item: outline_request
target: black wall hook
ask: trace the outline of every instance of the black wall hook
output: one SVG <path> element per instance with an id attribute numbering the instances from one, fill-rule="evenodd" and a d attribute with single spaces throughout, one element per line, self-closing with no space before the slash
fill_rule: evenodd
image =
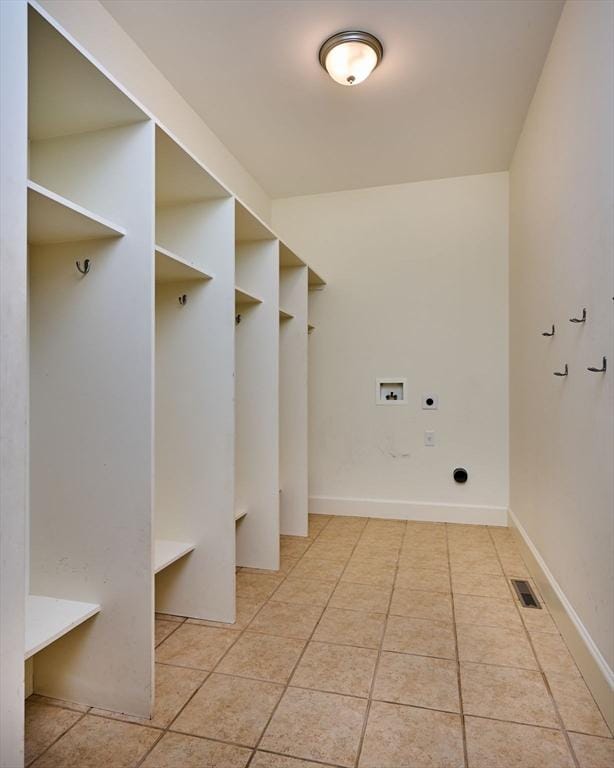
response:
<path id="1" fill-rule="evenodd" d="M 552 328 L 551 332 L 542 332 L 542 336 L 549 337 L 554 336 L 555 334 L 555 326 L 556 325 L 552 324 Z"/>
<path id="2" fill-rule="evenodd" d="M 554 375 L 559 377 L 563 377 L 568 376 L 568 365 L 566 362 L 563 372 L 554 372 Z"/>
<path id="3" fill-rule="evenodd" d="M 602 373 L 606 372 L 607 368 L 607 360 L 605 356 L 602 359 L 602 366 L 601 368 L 593 367 L 588 367 L 587 370 L 591 372 L 602 372 Z"/>
<path id="4" fill-rule="evenodd" d="M 89 259 L 85 259 L 82 267 L 80 261 L 76 261 L 76 266 L 79 272 L 84 275 L 88 273 L 90 269 L 90 261 Z"/>
<path id="5" fill-rule="evenodd" d="M 235 323 L 236 325 L 240 324 L 242 318 L 241 314 L 237 314 L 235 318 Z"/>
<path id="6" fill-rule="evenodd" d="M 582 314 L 581 318 L 570 318 L 569 321 L 573 323 L 582 323 L 586 322 L 587 317 L 587 313 L 586 308 L 583 308 Z"/>
<path id="7" fill-rule="evenodd" d="M 187 302 L 187 295 L 185 294 L 183 294 L 178 297 L 179 304 L 182 306 L 185 306 Z"/>

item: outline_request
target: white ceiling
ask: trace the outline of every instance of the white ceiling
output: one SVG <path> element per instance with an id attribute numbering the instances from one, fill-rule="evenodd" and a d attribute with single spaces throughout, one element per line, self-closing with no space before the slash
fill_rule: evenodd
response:
<path id="1" fill-rule="evenodd" d="M 563 0 L 102 0 L 103 4 L 238 159 L 273 198 L 488 172 L 507 169 L 562 8 Z M 320 44 L 329 35 L 347 28 L 365 29 L 380 37 L 384 47 L 384 61 L 366 82 L 350 89 L 336 84 L 322 70 L 317 59 Z"/>

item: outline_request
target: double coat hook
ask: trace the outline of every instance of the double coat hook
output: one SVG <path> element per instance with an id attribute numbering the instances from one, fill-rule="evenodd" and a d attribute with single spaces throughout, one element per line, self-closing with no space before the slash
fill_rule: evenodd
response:
<path id="1" fill-rule="evenodd" d="M 187 303 L 187 295 L 185 294 L 183 294 L 178 297 L 178 301 L 181 306 L 185 306 Z"/>
<path id="2" fill-rule="evenodd" d="M 569 321 L 573 323 L 585 323 L 587 318 L 587 312 L 586 308 L 583 308 L 582 315 L 580 318 L 570 318 Z"/>
<path id="3" fill-rule="evenodd" d="M 602 367 L 599 368 L 595 367 L 588 367 L 587 370 L 591 372 L 598 372 L 602 373 L 606 372 L 607 368 L 607 360 L 605 356 L 602 359 Z"/>
<path id="4" fill-rule="evenodd" d="M 82 266 L 80 261 L 76 261 L 76 266 L 79 272 L 84 275 L 88 274 L 88 273 L 90 269 L 90 261 L 89 259 L 85 259 Z"/>
<path id="5" fill-rule="evenodd" d="M 552 328 L 551 332 L 542 332 L 542 336 L 549 337 L 551 337 L 555 335 L 555 326 L 556 325 L 552 324 Z"/>
<path id="6" fill-rule="evenodd" d="M 558 377 L 565 377 L 569 375 L 568 366 L 566 362 L 564 369 L 564 371 L 555 371 L 553 375 L 557 376 Z"/>

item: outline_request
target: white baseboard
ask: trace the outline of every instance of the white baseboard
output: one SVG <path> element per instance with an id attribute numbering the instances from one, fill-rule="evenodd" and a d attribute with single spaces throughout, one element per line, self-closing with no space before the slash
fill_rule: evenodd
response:
<path id="1" fill-rule="evenodd" d="M 309 496 L 309 512 L 313 514 L 321 514 L 343 516 L 353 516 L 392 519 L 501 526 L 507 526 L 507 507 L 470 506 L 442 503 L 430 503 L 410 501 Z"/>
<path id="2" fill-rule="evenodd" d="M 509 514 L 509 524 L 518 537 L 528 568 L 536 583 L 557 626 L 610 728 L 614 732 L 614 673 L 603 656 L 586 628 L 519 520 L 510 509 Z"/>

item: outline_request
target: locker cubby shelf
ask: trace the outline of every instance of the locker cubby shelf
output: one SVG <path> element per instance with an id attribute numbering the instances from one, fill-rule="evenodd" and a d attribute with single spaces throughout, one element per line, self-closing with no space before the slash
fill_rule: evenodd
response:
<path id="1" fill-rule="evenodd" d="M 263 303 L 263 299 L 235 285 L 235 304 L 259 304 Z"/>
<path id="2" fill-rule="evenodd" d="M 198 267 L 188 262 L 176 254 L 166 249 L 159 245 L 155 245 L 155 261 L 156 283 L 169 282 L 180 282 L 194 280 L 211 280 L 213 276 Z"/>
<path id="3" fill-rule="evenodd" d="M 234 517 L 236 523 L 247 515 L 247 509 L 241 509 L 236 511 Z"/>
<path id="4" fill-rule="evenodd" d="M 308 285 L 310 289 L 317 289 L 318 287 L 322 287 L 326 284 L 323 278 L 315 272 L 312 268 L 308 268 Z"/>
<path id="5" fill-rule="evenodd" d="M 285 310 L 280 307 L 279 312 L 280 320 L 293 319 L 295 315 Z"/>
<path id="6" fill-rule="evenodd" d="M 97 604 L 29 594 L 26 598 L 25 619 L 25 647 L 24 660 L 29 658 L 93 616 L 100 612 L 101 606 Z"/>
<path id="7" fill-rule="evenodd" d="M 160 539 L 156 539 L 154 546 L 154 573 L 158 573 L 170 565 L 194 550 L 195 544 Z"/>
<path id="8" fill-rule="evenodd" d="M 27 184 L 28 192 L 28 243 L 39 245 L 122 237 L 126 234 L 126 230 L 118 226 L 60 195 L 35 182 L 29 180 Z"/>
<path id="9" fill-rule="evenodd" d="M 308 323 L 307 326 L 308 333 L 311 333 L 314 329 L 315 331 L 316 326 L 310 323 Z"/>

